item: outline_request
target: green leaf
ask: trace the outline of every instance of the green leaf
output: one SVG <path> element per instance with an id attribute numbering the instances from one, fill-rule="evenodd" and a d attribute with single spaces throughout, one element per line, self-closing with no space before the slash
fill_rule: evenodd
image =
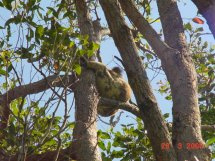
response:
<path id="1" fill-rule="evenodd" d="M 165 99 L 168 100 L 172 100 L 172 96 L 168 95 L 170 96 L 166 96 Z"/>
<path id="2" fill-rule="evenodd" d="M 90 57 L 94 55 L 94 51 L 92 50 L 87 50 L 87 56 Z"/>
<path id="3" fill-rule="evenodd" d="M 75 64 L 74 66 L 74 70 L 79 76 L 81 73 L 81 66 L 79 64 Z"/>
<path id="4" fill-rule="evenodd" d="M 7 26 L 7 32 L 6 39 L 8 42 L 11 36 L 11 30 L 10 26 Z"/>
<path id="5" fill-rule="evenodd" d="M 46 7 L 49 9 L 48 13 L 52 13 L 55 17 L 58 17 L 58 14 L 55 10 L 55 9 L 51 7 Z"/>
<path id="6" fill-rule="evenodd" d="M 36 1 L 37 0 L 29 0 L 27 4 L 27 7 L 30 8 L 31 8 L 35 5 Z"/>
<path id="7" fill-rule="evenodd" d="M 33 56 L 29 53 L 24 53 L 19 57 L 22 59 L 28 59 L 32 57 Z"/>
<path id="8" fill-rule="evenodd" d="M 120 146 L 120 142 L 117 140 L 115 140 L 112 145 L 115 147 L 116 147 Z"/>
<path id="9" fill-rule="evenodd" d="M 15 135 L 16 133 L 16 132 L 14 124 L 10 124 L 9 128 L 8 126 L 9 134 L 11 135 Z"/>
<path id="10" fill-rule="evenodd" d="M 18 103 L 14 101 L 11 105 L 11 107 L 12 111 L 15 116 L 18 116 L 19 108 L 18 110 L 17 105 Z"/>
<path id="11" fill-rule="evenodd" d="M 205 41 L 202 47 L 202 49 L 204 49 L 208 47 L 208 43 Z"/>
<path id="12" fill-rule="evenodd" d="M 8 70 L 8 74 L 12 69 L 12 64 L 10 64 L 7 69 Z"/>
<path id="13" fill-rule="evenodd" d="M 108 133 L 104 132 L 102 132 L 100 136 L 100 138 L 105 139 L 111 139 L 110 135 Z"/>
<path id="14" fill-rule="evenodd" d="M 32 51 L 34 49 L 35 45 L 36 44 L 31 44 L 29 48 L 28 47 L 28 51 Z"/>
<path id="15" fill-rule="evenodd" d="M 42 25 L 39 25 L 36 29 L 36 33 L 40 36 L 38 37 L 42 37 L 43 33 L 44 33 L 44 29 Z"/>
<path id="16" fill-rule="evenodd" d="M 184 28 L 187 30 L 192 31 L 192 27 L 190 23 L 188 23 L 184 25 Z"/>
<path id="17" fill-rule="evenodd" d="M 0 75 L 2 75 L 6 76 L 7 74 L 7 72 L 5 70 L 1 69 L 0 70 Z"/>
<path id="18" fill-rule="evenodd" d="M 96 43 L 92 43 L 92 50 L 95 51 L 99 49 L 100 45 Z"/>
<path id="19" fill-rule="evenodd" d="M 4 41 L 0 41 L 0 47 L 1 49 L 4 45 Z"/>
<path id="20" fill-rule="evenodd" d="M 163 116 L 165 117 L 163 118 L 168 118 L 169 117 L 169 113 L 165 113 Z"/>
<path id="21" fill-rule="evenodd" d="M 0 3 L 0 7 L 4 7 L 3 3 L 1 1 Z"/>
<path id="22" fill-rule="evenodd" d="M 206 145 L 208 146 L 213 144 L 214 142 L 215 144 L 215 137 L 213 137 L 211 138 L 206 141 Z"/>
<path id="23" fill-rule="evenodd" d="M 101 149 L 105 151 L 106 149 L 104 142 L 99 141 L 98 144 L 98 145 Z"/>
<path id="24" fill-rule="evenodd" d="M 111 156 L 113 156 L 115 158 L 120 158 L 124 156 L 122 155 L 124 155 L 122 150 L 120 151 L 116 151 L 114 150 Z"/>
<path id="25" fill-rule="evenodd" d="M 198 28 L 194 31 L 196 32 L 200 32 L 204 31 L 202 27 Z"/>
<path id="26" fill-rule="evenodd" d="M 2 0 L 4 6 L 9 10 L 13 9 L 12 8 L 12 6 L 11 3 L 15 0 Z"/>
<path id="27" fill-rule="evenodd" d="M 23 59 L 28 59 L 33 57 L 33 54 L 29 52 L 29 49 L 27 48 L 21 47 L 23 48 L 21 48 L 17 51 L 16 52 L 19 56 L 20 54 L 20 58 Z"/>
<path id="28" fill-rule="evenodd" d="M 212 105 L 215 105 L 215 98 L 211 98 L 211 100 L 210 100 Z"/>
<path id="29" fill-rule="evenodd" d="M 153 58 L 152 54 L 148 54 L 147 52 L 146 56 L 148 60 L 150 59 L 154 59 Z"/>
<path id="30" fill-rule="evenodd" d="M 111 146 L 111 142 L 109 140 L 107 147 L 107 153 L 110 153 Z"/>
<path id="31" fill-rule="evenodd" d="M 34 22 L 32 21 L 28 21 L 29 24 L 34 27 L 37 28 L 38 25 Z"/>

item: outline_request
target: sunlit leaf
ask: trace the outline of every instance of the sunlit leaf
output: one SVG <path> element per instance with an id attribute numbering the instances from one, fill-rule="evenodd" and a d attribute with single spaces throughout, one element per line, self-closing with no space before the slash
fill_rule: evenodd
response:
<path id="1" fill-rule="evenodd" d="M 81 66 L 78 64 L 77 63 L 74 67 L 74 71 L 79 75 L 81 74 Z"/>
<path id="2" fill-rule="evenodd" d="M 36 33 L 41 37 L 43 35 L 44 31 L 44 29 L 42 25 L 39 25 L 36 29 Z"/>
<path id="3" fill-rule="evenodd" d="M 215 137 L 213 137 L 211 138 L 206 141 L 206 145 L 208 146 L 214 144 L 215 142 Z"/>
<path id="4" fill-rule="evenodd" d="M 1 69 L 0 70 L 0 75 L 4 75 L 4 77 L 7 73 L 5 70 Z"/>
<path id="5" fill-rule="evenodd" d="M 99 141 L 98 144 L 98 145 L 102 150 L 106 150 L 105 144 L 103 142 Z"/>

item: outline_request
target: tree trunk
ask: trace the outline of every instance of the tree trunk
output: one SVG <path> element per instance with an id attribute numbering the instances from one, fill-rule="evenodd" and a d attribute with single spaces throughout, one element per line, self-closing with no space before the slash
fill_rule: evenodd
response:
<path id="1" fill-rule="evenodd" d="M 83 71 L 80 78 L 79 82 L 74 90 L 75 102 L 76 108 L 75 119 L 76 121 L 74 130 L 73 135 L 72 152 L 76 154 L 76 159 L 79 161 L 101 161 L 101 154 L 100 154 L 97 142 L 98 142 L 97 137 L 97 113 L 98 95 L 95 84 L 95 77 L 93 71 Z M 89 41 L 95 41 L 93 24 L 90 18 L 88 9 L 85 0 L 75 0 L 75 2 L 80 30 L 82 35 L 89 35 Z"/>
<path id="2" fill-rule="evenodd" d="M 155 98 L 152 91 L 151 87 L 144 68 L 138 53 L 132 34 L 130 30 L 127 26 L 121 14 L 121 10 L 118 3 L 114 0 L 99 0 L 102 7 L 109 25 L 114 41 L 117 47 L 120 52 L 128 76 L 129 82 L 132 88 L 137 101 L 138 106 L 142 113 L 142 117 L 145 126 L 147 130 L 156 159 L 160 161 L 165 161 L 169 160 L 174 161 L 176 160 L 176 156 L 171 143 L 170 135 L 160 111 Z M 165 152 L 161 147 L 162 144 L 166 144 L 170 145 L 170 148 L 167 148 Z"/>
<path id="3" fill-rule="evenodd" d="M 101 161 L 101 158 L 97 142 L 97 111 L 98 97 L 97 92 L 95 86 L 95 81 L 94 74 L 90 71 L 84 71 L 81 77 L 81 81 L 78 83 L 76 88 L 74 92 L 75 96 L 76 108 L 76 115 L 75 117 L 76 121 L 74 130 L 73 135 L 73 139 L 72 152 L 76 152 L 76 159 L 79 161 L 90 161 L 88 160 L 97 161 Z"/>
<path id="4" fill-rule="evenodd" d="M 191 57 L 187 48 L 184 32 L 182 19 L 175 0 L 164 0 L 162 1 L 157 1 L 158 7 L 159 12 L 164 33 L 165 40 L 169 46 L 177 50 L 174 54 L 173 52 L 168 64 L 168 62 L 163 63 L 163 68 L 167 76 L 171 88 L 173 103 L 173 137 L 172 139 L 179 161 L 189 160 L 193 160 L 195 157 L 202 161 L 209 161 L 209 156 L 206 148 L 195 149 L 190 147 L 191 144 L 197 144 L 206 145 L 202 139 L 201 130 L 201 124 L 200 113 L 198 103 L 198 93 L 197 78 L 195 68 Z M 173 33 L 172 28 L 175 28 Z"/>

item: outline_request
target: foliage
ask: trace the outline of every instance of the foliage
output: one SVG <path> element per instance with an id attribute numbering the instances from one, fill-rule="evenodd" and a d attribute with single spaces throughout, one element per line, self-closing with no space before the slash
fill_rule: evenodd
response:
<path id="1" fill-rule="evenodd" d="M 103 132 L 100 130 L 98 131 L 98 135 L 100 139 L 98 144 L 101 149 L 103 150 L 102 155 L 102 159 L 105 161 L 112 161 L 112 160 L 117 158 L 121 160 L 122 161 L 132 161 L 130 160 L 138 161 L 142 158 L 147 161 L 154 161 L 152 150 L 149 140 L 147 136 L 147 133 L 143 125 L 141 120 L 138 118 L 136 120 L 136 125 L 134 124 L 130 124 L 126 125 L 122 124 L 122 131 L 114 131 L 112 127 L 109 131 L 110 132 Z"/>
<path id="2" fill-rule="evenodd" d="M 67 7 L 75 6 L 67 4 L 67 2 L 61 3 L 56 2 L 54 7 L 50 7 L 42 8 L 43 1 L 39 0 L 31 0 L 26 3 L 21 1 L 17 4 L 16 8 L 11 7 L 11 2 L 5 1 L 7 2 L 0 4 L 9 10 L 13 15 L 13 17 L 9 18 L 1 29 L 2 31 L 7 33 L 5 39 L 0 40 L 0 45 L 2 49 L 2 52 L 9 52 L 11 56 L 9 60 L 14 59 L 27 59 L 29 63 L 39 62 L 41 68 L 45 66 L 53 73 L 63 71 L 67 73 L 74 71 L 79 74 L 81 72 L 80 68 L 79 61 L 80 56 L 86 55 L 89 57 L 93 56 L 94 51 L 98 49 L 99 47 L 96 43 L 90 42 L 88 36 L 81 36 L 77 28 L 75 27 L 77 23 L 76 18 L 76 14 L 74 10 Z M 12 32 L 12 27 L 17 26 L 21 29 L 23 29 L 23 33 L 26 38 L 22 41 L 20 46 L 14 48 L 14 43 L 10 41 L 13 37 Z M 2 69 L 0 74 L 5 75 L 6 71 Z"/>
<path id="3" fill-rule="evenodd" d="M 20 98 L 16 100 L 11 103 L 12 116 L 10 117 L 9 126 L 3 131 L 1 131 L 1 134 L 4 134 L 5 138 L 0 142 L 0 149 L 4 149 L 4 153 L 10 156 L 17 154 L 22 150 L 29 155 L 34 153 L 39 154 L 48 151 L 56 150 L 58 146 L 60 139 L 61 147 L 64 148 L 69 146 L 72 138 L 71 137 L 72 129 L 74 125 L 72 122 L 69 122 L 58 116 L 52 115 L 47 115 L 46 111 L 46 107 L 40 107 L 38 103 L 32 101 L 30 106 L 22 108 L 22 104 L 25 104 L 25 99 Z"/>

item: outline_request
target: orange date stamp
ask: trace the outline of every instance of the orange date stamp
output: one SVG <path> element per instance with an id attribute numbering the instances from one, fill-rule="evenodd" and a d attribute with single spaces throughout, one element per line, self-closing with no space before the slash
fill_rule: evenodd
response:
<path id="1" fill-rule="evenodd" d="M 177 147 L 180 151 L 180 149 L 195 150 L 203 149 L 205 146 L 203 144 L 196 142 L 198 143 L 188 143 L 184 144 L 180 143 L 177 144 Z M 168 143 L 161 143 L 161 149 L 164 150 L 169 150 L 170 148 L 170 144 Z"/>

